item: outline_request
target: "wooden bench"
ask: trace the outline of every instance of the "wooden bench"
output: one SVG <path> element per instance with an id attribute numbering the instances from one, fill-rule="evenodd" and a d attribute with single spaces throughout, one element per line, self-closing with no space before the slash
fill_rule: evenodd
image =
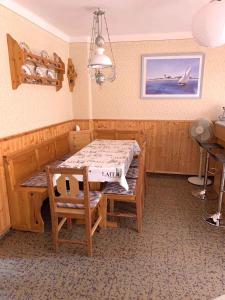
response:
<path id="1" fill-rule="evenodd" d="M 48 193 L 46 177 L 44 171 L 46 165 L 52 164 L 55 166 L 67 158 L 70 152 L 69 139 L 69 134 L 65 134 L 44 142 L 30 147 L 23 150 L 3 157 L 6 177 L 11 222 L 12 228 L 19 230 L 38 232 L 44 232 L 44 223 L 41 214 L 41 208 L 44 200 L 48 197 Z"/>

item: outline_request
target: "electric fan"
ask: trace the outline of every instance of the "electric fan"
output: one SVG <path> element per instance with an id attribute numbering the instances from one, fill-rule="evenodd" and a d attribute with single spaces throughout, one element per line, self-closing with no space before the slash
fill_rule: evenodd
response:
<path id="1" fill-rule="evenodd" d="M 202 175 L 202 169 L 203 155 L 204 149 L 201 147 L 201 143 L 206 143 L 210 141 L 214 136 L 213 129 L 213 125 L 211 121 L 205 118 L 200 118 L 198 119 L 197 119 L 192 123 L 190 127 L 189 132 L 192 138 L 199 144 L 200 148 L 200 156 L 199 169 L 198 176 L 189 177 L 188 180 L 191 183 L 195 185 L 203 185 L 204 181 L 204 177 Z M 207 184 L 207 185 L 211 184 L 211 180 L 208 179 Z"/>

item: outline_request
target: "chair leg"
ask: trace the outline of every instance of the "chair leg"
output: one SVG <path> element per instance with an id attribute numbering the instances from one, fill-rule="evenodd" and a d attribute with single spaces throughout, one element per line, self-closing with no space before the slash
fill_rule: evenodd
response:
<path id="1" fill-rule="evenodd" d="M 144 206 L 146 195 L 146 181 L 144 181 L 144 185 L 142 193 L 142 200 L 141 198 L 142 206 L 142 213 L 144 210 Z"/>
<path id="2" fill-rule="evenodd" d="M 107 226 L 106 227 L 107 219 L 106 221 L 107 209 L 107 197 L 104 196 L 102 199 L 100 204 L 99 205 L 98 212 L 99 214 L 102 218 L 102 220 L 99 225 L 102 228 L 106 228 Z"/>
<path id="3" fill-rule="evenodd" d="M 54 219 L 52 221 L 52 230 L 53 246 L 55 251 L 59 250 L 58 249 L 58 217 L 54 217 Z"/>
<path id="4" fill-rule="evenodd" d="M 93 248 L 92 241 L 92 237 L 88 237 L 87 242 L 87 250 L 88 256 L 92 257 L 93 255 Z"/>
<path id="5" fill-rule="evenodd" d="M 110 213 L 114 213 L 114 200 L 110 199 Z"/>
<path id="6" fill-rule="evenodd" d="M 67 229 L 70 230 L 72 229 L 72 219 L 71 218 L 67 218 Z"/>
<path id="7" fill-rule="evenodd" d="M 86 228 L 85 227 L 86 231 L 86 236 L 87 248 L 87 252 L 88 256 L 92 257 L 93 255 L 93 247 L 92 242 L 91 227 L 91 222 L 87 222 L 85 226 Z"/>

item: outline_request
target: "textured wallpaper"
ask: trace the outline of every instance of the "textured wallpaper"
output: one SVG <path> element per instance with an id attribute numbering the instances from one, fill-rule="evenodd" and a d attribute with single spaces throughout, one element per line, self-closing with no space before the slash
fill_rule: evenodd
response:
<path id="1" fill-rule="evenodd" d="M 108 119 L 151 119 L 174 120 L 183 120 L 194 119 L 201 116 L 208 117 L 214 120 L 221 111 L 221 107 L 225 105 L 225 47 L 213 49 L 209 49 L 198 46 L 192 39 L 185 40 L 150 41 L 134 42 L 123 42 L 113 43 L 113 48 L 115 55 L 117 70 L 117 79 L 112 83 L 107 83 L 100 87 L 92 81 L 92 112 L 93 118 Z M 141 55 L 146 54 L 185 53 L 198 52 L 205 53 L 205 64 L 203 78 L 202 99 L 155 99 L 147 100 L 140 99 L 141 69 Z M 86 103 L 87 99 L 86 88 L 83 88 L 84 92 L 79 94 L 79 103 Z M 81 62 L 88 58 L 86 53 L 76 52 L 81 54 Z M 80 109 L 75 105 L 74 109 L 77 113 Z M 83 111 L 80 116 L 83 117 Z"/>
<path id="2" fill-rule="evenodd" d="M 6 136 L 45 126 L 67 120 L 73 118 L 72 107 L 72 95 L 69 91 L 66 74 L 64 77 L 63 88 L 57 92 L 54 87 L 46 86 L 22 84 L 17 90 L 12 90 L 11 83 L 6 35 L 7 32 L 14 37 L 17 41 L 24 41 L 29 45 L 32 50 L 37 51 L 45 50 L 50 54 L 56 52 L 63 60 L 67 64 L 69 52 L 69 45 L 56 37 L 7 9 L 0 5 L 0 39 L 1 43 L 0 64 L 1 68 L 0 77 L 0 137 Z"/>
<path id="3" fill-rule="evenodd" d="M 91 83 L 87 67 L 88 63 L 88 58 L 89 44 L 85 43 L 72 43 L 70 46 L 70 56 L 73 60 L 76 70 L 77 76 L 74 90 L 73 95 L 73 115 L 75 119 L 86 119 L 92 118 L 92 104 Z"/>

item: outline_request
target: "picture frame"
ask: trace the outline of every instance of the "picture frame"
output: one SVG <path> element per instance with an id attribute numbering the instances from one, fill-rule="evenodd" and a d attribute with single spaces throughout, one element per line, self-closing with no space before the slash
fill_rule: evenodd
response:
<path id="1" fill-rule="evenodd" d="M 201 98 L 202 88 L 202 83 L 204 64 L 204 53 L 190 53 L 186 54 L 171 54 L 149 55 L 142 55 L 141 62 L 141 99 L 161 99 L 176 98 L 197 99 Z"/>

